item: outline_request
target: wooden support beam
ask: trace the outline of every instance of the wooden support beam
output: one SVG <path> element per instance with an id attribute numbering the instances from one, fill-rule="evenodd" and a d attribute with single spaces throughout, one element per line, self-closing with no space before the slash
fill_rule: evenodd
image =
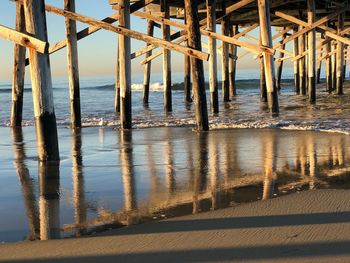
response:
<path id="1" fill-rule="evenodd" d="M 23 33 L 4 26 L 0 24 L 0 38 L 5 39 L 14 43 L 20 45 L 24 47 L 30 48 L 40 53 L 48 53 L 49 44 L 28 34 Z"/>
<path id="2" fill-rule="evenodd" d="M 270 52 L 271 54 L 275 51 L 271 48 L 268 48 L 244 41 L 237 39 L 245 35 L 250 31 L 257 27 L 256 26 L 255 24 L 253 25 L 243 32 L 238 34 L 234 37 L 230 37 L 226 35 L 220 34 L 213 32 L 204 29 L 205 25 L 202 26 L 200 30 L 203 35 L 214 38 L 229 44 L 233 44 L 241 47 L 247 49 L 253 50 L 257 53 L 264 51 Z M 187 34 L 187 26 L 181 23 L 175 22 L 168 19 L 162 18 L 158 16 L 147 13 L 143 13 L 143 17 L 154 21 L 174 26 L 184 29 L 178 33 L 179 37 L 181 35 Z M 135 51 L 135 56 L 141 52 L 146 52 L 141 50 L 136 53 Z M 138 12 L 139 15 L 142 12 Z"/>
<path id="3" fill-rule="evenodd" d="M 285 57 L 276 59 L 276 63 L 277 62 L 288 60 L 292 60 L 292 56 L 289 56 Z"/>
<path id="4" fill-rule="evenodd" d="M 326 60 L 326 88 L 329 93 L 333 92 L 332 91 L 332 58 L 333 57 L 329 56 L 328 57 Z M 329 54 L 331 51 L 331 43 L 329 40 L 326 45 L 326 54 Z M 327 36 L 326 39 L 327 41 Z"/>
<path id="5" fill-rule="evenodd" d="M 277 90 L 275 86 L 275 76 L 274 59 L 273 55 L 263 51 L 264 63 L 265 77 L 266 81 L 267 93 L 268 105 L 270 110 L 273 114 L 277 114 L 279 111 Z M 266 47 L 271 48 L 273 44 L 272 40 L 271 27 L 270 15 L 269 0 L 258 0 L 258 7 L 259 15 L 261 40 L 261 44 Z"/>
<path id="6" fill-rule="evenodd" d="M 147 58 L 146 58 L 140 62 L 140 65 L 143 65 L 150 62 L 156 58 L 162 55 L 163 53 L 162 49 L 161 51 L 158 52 L 153 54 Z M 174 42 L 174 43 L 179 44 L 187 40 L 188 36 L 186 35 L 187 36 L 183 36 L 179 38 L 175 41 Z M 154 49 L 149 49 L 150 51 Z M 151 44 L 150 46 L 152 46 Z"/>
<path id="7" fill-rule="evenodd" d="M 297 37 L 298 37 L 318 27 L 332 19 L 336 17 L 340 14 L 348 10 L 350 8 L 341 8 L 330 14 L 318 20 L 311 24 L 305 25 L 303 24 L 307 22 L 305 22 L 301 20 L 294 18 L 296 17 L 289 16 L 280 12 L 275 12 L 275 15 L 282 17 L 282 18 L 301 25 L 303 26 L 303 28 L 294 34 L 288 37 L 281 43 L 276 44 L 273 48 L 276 48 L 291 41 Z M 342 41 L 346 42 L 350 41 L 346 39 L 328 31 L 326 31 L 325 34 L 333 38 L 337 38 Z"/>
<path id="8" fill-rule="evenodd" d="M 144 78 L 143 97 L 143 103 L 144 105 L 148 105 L 149 101 L 149 93 L 150 85 L 151 67 L 151 63 L 148 63 L 144 65 Z M 149 19 L 147 29 L 147 33 L 149 36 L 153 36 L 154 32 L 154 22 L 150 20 Z M 151 50 L 146 53 L 146 58 L 149 58 L 152 54 L 152 50 Z M 149 46 L 149 44 L 146 45 Z"/>
<path id="9" fill-rule="evenodd" d="M 332 59 L 332 91 L 335 91 L 336 89 L 336 82 L 337 78 L 336 74 L 337 70 L 336 72 L 337 58 L 336 54 L 337 48 L 337 43 L 335 42 L 333 42 L 332 47 L 332 54 L 333 52 Z"/>
<path id="10" fill-rule="evenodd" d="M 232 37 L 237 39 L 239 38 L 246 35 L 248 33 L 255 29 L 259 26 L 258 24 L 254 24 L 250 26 L 243 30 L 244 31 L 239 32 L 235 35 Z"/>
<path id="11" fill-rule="evenodd" d="M 277 76 L 276 85 L 278 90 L 281 90 L 281 80 L 282 76 L 283 64 L 284 52 L 281 52 L 280 50 L 279 57 L 277 63 L 278 63 L 277 72 Z M 284 38 L 286 38 L 286 34 L 285 33 L 282 37 L 281 41 L 283 42 Z M 285 48 L 285 44 L 282 44 L 281 49 L 284 50 Z"/>
<path id="12" fill-rule="evenodd" d="M 163 48 L 163 77 L 164 99 L 164 111 L 167 112 L 172 112 L 172 102 L 171 81 L 171 55 L 170 50 Z M 169 6 L 169 2 L 166 0 L 160 0 L 160 9 L 164 17 L 162 18 L 167 19 L 169 19 L 169 11 L 170 13 Z M 161 24 L 162 36 L 164 41 L 170 41 L 170 29 L 169 25 L 168 25 L 164 23 Z"/>
<path id="13" fill-rule="evenodd" d="M 316 33 L 315 29 L 313 29 L 308 32 L 308 87 L 308 91 L 309 99 L 310 103 L 315 103 L 316 101 Z M 307 0 L 307 4 L 308 22 L 310 28 L 315 21 L 316 8 L 315 5 L 315 0 Z"/>
<path id="14" fill-rule="evenodd" d="M 299 59 L 299 65 L 300 83 L 300 94 L 302 95 L 306 95 L 306 86 L 307 88 L 306 79 L 306 65 L 305 56 L 304 56 Z M 305 52 L 305 43 L 306 39 L 305 38 L 305 34 L 304 34 L 299 37 L 299 51 L 301 54 Z M 303 27 L 299 26 L 299 30 L 297 31 L 301 31 Z"/>
<path id="15" fill-rule="evenodd" d="M 36 130 L 38 150 L 38 157 L 39 161 L 59 161 L 59 152 L 57 131 L 56 118 L 54 108 L 50 63 L 48 54 L 40 54 L 35 49 L 29 48 L 30 71 L 31 75 L 34 110 L 34 114 Z M 33 36 L 45 42 L 48 40 L 47 35 L 46 21 L 45 8 L 45 4 L 44 0 L 24 0 L 25 21 L 26 27 L 26 31 Z"/>
<path id="16" fill-rule="evenodd" d="M 93 26 L 90 26 L 82 30 L 77 33 L 77 39 L 78 41 L 100 30 L 102 28 Z M 130 8 L 131 12 L 132 13 L 138 10 L 139 9 L 144 7 L 154 2 L 156 0 L 141 0 L 143 1 L 138 1 L 133 4 Z M 67 45 L 66 39 L 65 39 L 61 41 L 60 41 L 49 47 L 49 53 L 51 54 L 56 52 L 66 47 Z M 101 20 L 103 22 L 110 23 L 108 24 L 112 24 L 117 21 L 118 21 L 118 15 L 117 13 L 112 15 Z M 27 58 L 26 63 L 27 66 L 29 64 L 29 60 Z M 19 3 L 24 2 L 18 0 L 15 2 Z"/>
<path id="17" fill-rule="evenodd" d="M 69 80 L 70 100 L 70 105 L 71 127 L 76 128 L 81 127 L 81 119 L 80 96 L 79 69 L 78 58 L 77 38 L 76 25 L 76 21 L 66 18 L 65 21 L 66 25 L 67 51 L 68 75 Z M 75 0 L 64 0 L 64 9 L 75 13 Z"/>
<path id="18" fill-rule="evenodd" d="M 298 60 L 294 59 L 293 61 L 294 77 L 294 90 L 295 94 L 299 94 L 300 92 L 300 75 L 299 68 L 298 64 L 299 64 Z M 295 59 L 299 54 L 299 39 L 297 38 L 295 38 L 293 42 L 293 55 Z M 298 30 L 296 26 L 293 30 L 294 33 Z"/>
<path id="19" fill-rule="evenodd" d="M 236 68 L 237 62 L 236 64 L 237 58 L 237 46 L 231 44 L 229 47 L 229 89 L 230 97 L 234 97 L 236 94 Z M 230 29 L 230 36 L 232 37 L 236 34 L 238 33 L 238 25 L 234 26 L 231 26 Z"/>
<path id="20" fill-rule="evenodd" d="M 82 30 L 77 33 L 77 39 L 78 41 L 100 30 L 101 28 L 93 26 L 90 26 Z M 67 42 L 66 39 L 64 39 L 54 44 L 49 47 L 49 54 L 52 54 L 66 47 L 67 46 Z M 105 22 L 111 24 L 117 21 L 118 19 L 118 15 L 116 14 L 113 15 L 105 18 L 100 21 Z M 26 66 L 29 65 L 29 60 L 27 57 L 26 62 Z"/>
<path id="21" fill-rule="evenodd" d="M 184 58 L 184 99 L 187 104 L 186 106 L 188 106 L 192 101 L 191 82 L 191 70 L 190 57 L 185 55 Z M 185 44 L 185 46 L 189 47 L 188 46 L 188 42 L 186 39 Z M 184 23 L 187 24 L 186 21 L 186 15 L 184 18 Z M 212 57 L 209 57 L 209 62 L 211 58 Z"/>
<path id="22" fill-rule="evenodd" d="M 344 58 L 343 66 L 342 79 L 343 83 L 344 83 L 346 76 L 346 72 L 347 56 L 346 52 L 347 50 L 347 45 L 344 45 L 344 49 L 343 47 L 344 52 L 343 53 L 344 55 L 343 60 Z"/>
<path id="23" fill-rule="evenodd" d="M 245 51 L 241 53 L 238 55 L 238 60 L 241 59 L 252 52 L 249 51 Z"/>
<path id="24" fill-rule="evenodd" d="M 131 87 L 131 60 L 130 56 L 131 44 L 130 38 L 124 34 L 118 34 L 119 52 L 119 61 L 120 83 L 120 125 L 123 130 L 132 128 L 132 110 Z M 130 0 L 119 0 L 119 5 L 121 8 L 119 11 L 119 26 L 129 30 L 130 26 Z"/>
<path id="25" fill-rule="evenodd" d="M 209 61 L 209 81 L 210 99 L 210 103 L 211 109 L 213 113 L 218 113 L 219 111 L 218 89 L 217 72 L 217 54 L 216 39 L 209 37 L 208 40 L 208 48 L 210 56 Z M 207 28 L 209 31 L 216 32 L 216 8 L 217 4 L 216 0 L 206 0 L 207 14 Z"/>
<path id="26" fill-rule="evenodd" d="M 320 77 L 321 75 L 322 59 L 321 60 L 323 52 L 322 51 L 323 51 L 321 48 L 321 53 L 320 51 L 318 62 L 317 60 L 316 76 L 316 82 L 317 84 L 321 83 Z"/>
<path id="27" fill-rule="evenodd" d="M 338 95 L 342 95 L 343 93 L 343 77 L 344 55 L 344 43 L 339 40 L 337 41 L 336 58 L 337 61 L 336 66 L 336 91 Z M 338 17 L 338 22 L 337 29 L 338 35 L 344 28 L 344 13 L 340 13 Z"/>
<path id="28" fill-rule="evenodd" d="M 221 17 L 217 19 L 217 22 L 219 22 L 224 19 L 232 13 L 237 10 L 245 6 L 254 2 L 256 1 L 254 0 L 242 0 L 229 6 L 225 6 L 225 9 L 223 9 L 223 13 L 222 17 Z"/>
<path id="29" fill-rule="evenodd" d="M 259 57 L 260 73 L 260 101 L 266 103 L 267 101 L 267 94 L 266 81 L 265 74 L 264 63 L 264 59 L 262 55 Z"/>
<path id="30" fill-rule="evenodd" d="M 226 102 L 230 101 L 229 90 L 229 44 L 223 41 L 222 44 L 222 54 L 221 58 L 222 72 L 222 102 Z M 225 36 L 229 37 L 229 30 L 230 24 L 229 20 L 230 20 L 228 16 L 225 16 L 225 12 L 224 14 L 224 17 L 221 21 L 221 34 Z M 221 4 L 221 5 L 223 12 L 226 10 L 226 3 L 224 0 Z"/>
<path id="31" fill-rule="evenodd" d="M 207 107 L 205 90 L 204 69 L 203 65 L 203 61 L 195 58 L 191 56 L 191 70 L 192 70 L 194 102 L 197 127 L 197 131 L 208 131 L 209 127 Z M 188 42 L 189 47 L 194 49 L 201 50 L 201 39 L 197 5 L 195 4 L 193 0 L 184 0 L 185 4 L 186 21 L 189 27 L 188 30 L 189 37 Z"/>
<path id="32" fill-rule="evenodd" d="M 291 27 L 285 27 L 284 29 L 274 35 L 273 35 L 272 39 L 274 40 L 280 37 L 285 35 L 286 36 L 290 35 L 287 33 L 293 28 Z"/>
<path id="33" fill-rule="evenodd" d="M 78 21 L 85 23 L 116 33 L 123 35 L 129 38 L 132 38 L 149 43 L 149 44 L 153 44 L 157 47 L 166 48 L 166 49 L 175 51 L 203 60 L 209 60 L 209 54 L 196 50 L 184 47 L 174 43 L 163 40 L 162 39 L 149 36 L 146 34 L 140 33 L 130 29 L 119 26 L 112 25 L 87 16 L 84 16 L 80 14 L 67 11 L 48 5 L 46 5 L 46 10 L 53 13 Z"/>
<path id="34" fill-rule="evenodd" d="M 192 101 L 191 82 L 191 70 L 190 57 L 185 55 L 184 58 L 184 88 L 185 102 L 187 103 L 191 103 Z M 188 46 L 188 43 L 186 39 L 186 46 Z M 209 60 L 209 62 L 211 58 L 210 56 Z"/>
<path id="35" fill-rule="evenodd" d="M 114 109 L 115 114 L 116 113 L 120 113 L 120 107 L 121 99 L 120 92 L 121 94 L 120 83 L 120 74 L 119 49 L 119 37 L 117 41 L 116 62 L 116 72 L 115 91 Z"/>
<path id="36" fill-rule="evenodd" d="M 14 65 L 12 85 L 12 101 L 11 108 L 10 127 L 18 127 L 22 125 L 23 102 L 25 69 L 25 62 L 26 48 L 20 45 L 16 44 L 14 48 Z M 25 25 L 24 8 L 22 4 L 16 3 L 16 30 L 19 32 L 25 32 Z"/>

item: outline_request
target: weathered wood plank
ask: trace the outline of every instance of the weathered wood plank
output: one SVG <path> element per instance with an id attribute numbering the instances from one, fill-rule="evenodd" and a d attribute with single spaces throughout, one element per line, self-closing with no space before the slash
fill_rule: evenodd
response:
<path id="1" fill-rule="evenodd" d="M 273 55 L 263 51 L 264 63 L 265 77 L 266 81 L 267 93 L 268 105 L 270 110 L 273 114 L 277 114 L 279 111 L 278 99 L 277 90 L 275 84 L 275 76 L 274 59 Z M 272 39 L 271 28 L 270 15 L 269 0 L 258 0 L 259 19 L 260 23 L 261 44 L 266 47 L 271 48 L 273 44 Z"/>
<path id="2" fill-rule="evenodd" d="M 80 14 L 67 11 L 48 5 L 46 5 L 46 10 L 53 13 L 70 18 L 71 19 L 92 25 L 113 32 L 124 35 L 130 38 L 132 38 L 152 44 L 156 45 L 154 46 L 165 48 L 169 50 L 177 51 L 184 54 L 203 60 L 209 60 L 209 54 L 196 50 L 189 48 L 184 47 L 174 43 L 163 40 L 162 39 L 149 36 L 146 34 L 140 33 L 130 29 L 119 26 L 112 25 L 87 16 L 80 15 Z"/>
<path id="3" fill-rule="evenodd" d="M 336 57 L 336 62 L 337 60 L 336 67 L 336 91 L 338 95 L 342 95 L 343 93 L 343 76 L 344 56 L 344 45 L 342 41 L 338 40 L 337 42 Z M 338 35 L 344 28 L 344 13 L 338 15 L 338 22 L 337 29 Z"/>
<path id="4" fill-rule="evenodd" d="M 306 65 L 305 56 L 304 56 L 299 59 L 299 64 L 300 82 L 300 94 L 302 95 L 306 95 L 306 85 L 307 87 L 306 80 Z M 304 34 L 299 37 L 299 49 L 300 53 L 304 53 L 305 51 L 305 34 Z M 302 30 L 302 28 L 300 25 L 298 31 Z"/>
<path id="5" fill-rule="evenodd" d="M 236 76 L 237 56 L 237 46 L 231 44 L 229 48 L 229 91 L 230 97 L 234 97 L 236 94 Z M 238 25 L 236 25 L 230 27 L 230 36 L 232 37 L 236 34 L 238 33 Z"/>
<path id="6" fill-rule="evenodd" d="M 216 40 L 209 37 L 208 40 L 208 48 L 210 56 L 209 61 L 209 82 L 210 98 L 210 102 L 211 110 L 214 114 L 219 112 L 218 89 L 217 72 L 217 53 Z M 207 30 L 214 32 L 216 32 L 216 8 L 217 4 L 216 0 L 206 0 L 207 14 Z"/>
<path id="7" fill-rule="evenodd" d="M 123 130 L 132 128 L 132 114 L 131 81 L 131 60 L 130 56 L 131 46 L 131 40 L 127 35 L 123 34 L 118 34 L 119 54 L 119 63 L 120 85 L 120 125 Z M 119 6 L 121 7 L 119 11 L 119 25 L 126 29 L 130 29 L 130 0 L 119 0 Z"/>
<path id="8" fill-rule="evenodd" d="M 278 90 L 281 90 L 281 82 L 282 76 L 283 64 L 284 52 L 281 52 L 280 50 L 279 56 L 277 62 L 278 63 L 277 70 L 277 76 L 276 85 Z M 283 41 L 286 36 L 286 34 L 285 33 L 282 37 L 281 41 Z M 284 44 L 281 47 L 283 51 L 285 48 L 285 44 Z"/>
<path id="9" fill-rule="evenodd" d="M 310 31 L 336 17 L 340 14 L 348 10 L 350 8 L 342 8 L 337 10 L 333 13 L 327 15 L 313 23 L 303 27 L 302 29 L 292 35 L 288 37 L 281 43 L 278 43 L 273 47 L 276 48 L 291 41 L 297 37 L 309 32 Z M 325 34 L 328 35 L 333 38 L 337 37 L 343 41 L 347 41 L 347 40 L 328 31 L 326 31 Z M 296 18 L 291 18 L 287 16 L 282 17 L 287 20 L 290 19 L 294 20 L 290 22 L 297 22 Z M 275 15 L 279 15 L 282 13 L 280 12 L 276 12 Z"/>
<path id="10" fill-rule="evenodd" d="M 0 38 L 2 38 L 22 46 L 33 49 L 38 52 L 43 53 L 48 53 L 48 50 L 49 46 L 48 42 L 42 41 L 32 36 L 18 31 L 7 27 L 2 25 L 0 25 Z"/>
<path id="11" fill-rule="evenodd" d="M 149 93 L 150 85 L 151 67 L 151 63 L 148 63 L 144 65 L 144 79 L 143 98 L 143 104 L 147 105 L 149 102 Z M 147 29 L 147 33 L 149 36 L 153 36 L 154 32 L 154 22 L 149 20 L 148 23 Z M 146 58 L 150 57 L 152 54 L 152 50 L 151 50 L 146 53 Z M 147 46 L 149 46 L 148 43 Z"/>
<path id="12" fill-rule="evenodd" d="M 315 29 L 308 31 L 308 91 L 309 99 L 310 103 L 315 103 L 316 101 L 316 33 Z M 315 21 L 316 9 L 314 0 L 307 0 L 307 4 L 308 22 L 309 26 L 313 26 L 312 25 Z"/>
<path id="13" fill-rule="evenodd" d="M 222 48 L 221 50 L 222 54 L 221 59 L 221 63 L 222 69 L 221 67 L 222 79 L 222 86 L 221 90 L 222 96 L 222 102 L 226 102 L 230 101 L 229 92 L 229 44 L 223 41 L 222 44 Z M 221 21 L 221 35 L 229 37 L 229 26 L 230 28 L 229 20 L 230 20 L 228 16 L 225 16 L 226 4 L 224 0 L 221 4 L 222 9 L 224 13 L 224 17 Z"/>
<path id="14" fill-rule="evenodd" d="M 65 21 L 66 25 L 67 51 L 68 73 L 69 82 L 70 100 L 70 105 L 71 127 L 76 128 L 81 127 L 81 119 L 80 96 L 79 69 L 78 58 L 78 53 L 76 27 L 76 21 L 66 18 Z M 64 0 L 64 9 L 75 13 L 75 0 Z"/>
<path id="15" fill-rule="evenodd" d="M 26 48 L 20 45 L 16 44 L 14 48 L 14 66 L 12 84 L 12 101 L 11 108 L 10 127 L 18 127 L 22 125 L 23 101 L 23 94 L 25 71 L 25 62 Z M 24 8 L 22 4 L 16 3 L 16 30 L 20 32 L 25 32 L 25 25 Z"/>
<path id="16" fill-rule="evenodd" d="M 53 94 L 52 85 L 50 64 L 49 55 L 38 53 L 35 49 L 29 48 L 30 71 L 31 75 L 34 110 L 34 114 L 38 149 L 38 157 L 39 161 L 59 161 L 59 152 L 57 131 L 56 118 L 54 108 Z M 44 0 L 25 0 L 24 3 L 25 17 L 26 31 L 30 34 L 44 42 L 48 41 L 47 34 L 45 8 L 45 4 Z"/>
<path id="17" fill-rule="evenodd" d="M 295 94 L 299 94 L 300 92 L 300 80 L 299 67 L 298 65 L 299 63 L 297 59 L 295 59 L 293 60 L 294 78 L 294 90 Z M 293 44 L 293 57 L 296 58 L 299 54 L 299 39 L 297 38 L 295 38 Z M 293 30 L 293 32 L 295 32 L 297 31 L 297 27 L 296 26 Z"/>
<path id="18" fill-rule="evenodd" d="M 164 48 L 163 49 L 163 77 L 164 99 L 164 111 L 168 113 L 168 112 L 172 112 L 172 106 L 171 75 L 171 55 L 170 51 Z M 162 18 L 169 20 L 170 13 L 169 6 L 169 2 L 166 0 L 160 0 L 160 8 L 162 13 L 164 17 Z M 161 24 L 162 36 L 163 40 L 169 42 L 170 40 L 170 26 L 164 23 Z"/>
<path id="19" fill-rule="evenodd" d="M 191 57 L 192 83 L 194 98 L 196 122 L 197 130 L 200 131 L 208 131 L 209 127 L 205 87 L 204 72 L 203 61 L 195 58 Z M 188 30 L 189 37 L 188 42 L 189 47 L 196 49 L 201 50 L 201 42 L 200 27 L 198 17 L 198 9 L 193 0 L 184 0 L 185 4 L 185 10 L 187 23 L 189 27 Z"/>

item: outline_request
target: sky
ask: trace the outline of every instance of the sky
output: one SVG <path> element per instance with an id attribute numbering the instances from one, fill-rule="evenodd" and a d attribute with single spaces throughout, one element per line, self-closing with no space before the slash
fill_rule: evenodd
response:
<path id="1" fill-rule="evenodd" d="M 90 77 L 99 76 L 113 76 L 115 72 L 117 41 L 117 34 L 103 30 L 100 31 L 84 39 L 80 40 L 78 44 L 80 77 L 88 76 Z M 108 0 L 76 0 L 76 12 L 80 14 L 92 17 L 98 19 L 102 19 L 114 13 L 115 12 L 108 3 Z M 0 38 L 0 81 L 10 81 L 12 77 L 13 63 L 13 44 Z M 51 45 L 65 38 L 65 27 L 64 18 L 53 14 L 47 13 L 48 38 Z M 50 56 L 51 63 L 51 67 L 53 78 L 66 78 L 67 74 L 66 51 L 63 49 Z M 11 28 L 15 28 L 15 3 L 5 0 L 1 0 L 0 7 L 0 24 Z M 179 72 L 183 70 L 183 54 L 172 51 L 172 68 L 173 72 Z M 130 28 L 139 32 L 146 33 L 147 21 L 132 16 Z M 238 68 L 259 68 L 258 61 L 253 59 L 253 53 L 238 62 Z M 143 69 L 139 62 L 145 57 L 140 57 L 132 61 L 132 73 L 141 73 Z M 158 57 L 152 65 L 152 72 L 161 72 L 162 68 L 161 57 Z M 144 42 L 132 40 L 132 52 L 133 52 L 145 46 Z M 46 3 L 63 9 L 63 0 L 46 0 Z M 85 29 L 88 25 L 77 22 L 77 30 Z M 161 37 L 160 29 L 155 28 L 155 37 Z M 259 31 L 256 30 L 251 34 L 256 37 Z M 216 28 L 220 32 L 220 25 Z M 27 79 L 30 72 L 26 72 Z M 220 61 L 218 67 L 220 71 Z M 208 66 L 204 62 L 205 68 Z M 206 42 L 205 37 L 202 41 Z M 177 30 L 175 27 L 171 29 Z M 239 53 L 244 51 L 240 50 Z"/>

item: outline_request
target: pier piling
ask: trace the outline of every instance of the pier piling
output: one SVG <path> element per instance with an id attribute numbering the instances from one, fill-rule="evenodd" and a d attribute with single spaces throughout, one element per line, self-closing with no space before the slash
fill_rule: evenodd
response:
<path id="1" fill-rule="evenodd" d="M 165 112 L 172 112 L 172 107 L 171 76 L 171 55 L 170 50 L 164 48 L 163 51 L 163 74 L 164 96 L 164 108 Z M 169 4 L 168 0 L 161 0 L 160 3 L 160 8 L 162 15 L 164 19 L 169 19 L 169 12 L 170 12 L 169 8 Z M 170 26 L 166 24 L 163 23 L 161 28 L 162 30 L 162 34 L 163 40 L 170 41 Z"/>
<path id="2" fill-rule="evenodd" d="M 196 121 L 197 131 L 208 131 L 209 127 L 207 107 L 205 88 L 204 69 L 202 60 L 193 57 L 192 56 L 190 60 L 191 64 L 192 78 L 195 108 Z M 186 17 L 188 24 L 188 36 L 189 34 L 188 43 L 189 47 L 197 50 L 201 51 L 201 38 L 199 21 L 198 16 L 198 9 L 193 0 L 185 0 L 185 9 Z"/>
<path id="3" fill-rule="evenodd" d="M 216 39 L 208 37 L 208 47 L 210 56 L 209 59 L 209 82 L 210 98 L 210 102 L 211 110 L 214 114 L 219 112 L 218 87 L 217 74 L 217 50 Z M 216 33 L 216 0 L 206 0 L 207 14 L 207 29 L 212 32 Z"/>
<path id="4" fill-rule="evenodd" d="M 296 58 L 299 54 L 299 38 L 296 37 L 293 41 L 293 61 L 294 79 L 294 92 L 295 94 L 299 94 L 300 92 L 300 79 L 299 62 L 297 58 Z M 296 34 L 299 28 L 295 27 L 293 29 L 293 34 Z"/>
<path id="5" fill-rule="evenodd" d="M 120 82 L 120 124 L 122 129 L 132 129 L 132 112 L 131 89 L 131 71 L 130 42 L 130 38 L 125 35 L 119 34 L 118 42 L 119 46 L 119 60 Z M 130 28 L 130 0 L 119 0 L 119 25 L 127 29 Z"/>
<path id="6" fill-rule="evenodd" d="M 278 59 L 277 76 L 276 87 L 277 85 L 277 90 L 281 90 L 281 84 L 282 74 L 284 59 L 283 61 L 284 56 L 284 52 L 281 52 L 281 50 Z M 283 42 L 286 37 L 286 34 L 283 34 L 281 41 L 281 49 L 285 50 L 285 48 L 286 44 L 284 43 Z"/>
<path id="7" fill-rule="evenodd" d="M 343 75 L 344 55 L 344 44 L 340 41 L 338 39 L 337 43 L 336 52 L 336 92 L 339 96 L 343 94 Z M 344 15 L 342 12 L 338 17 L 338 19 L 337 32 L 339 36 L 344 29 Z"/>
<path id="8" fill-rule="evenodd" d="M 273 54 L 269 54 L 267 51 L 263 52 L 264 64 L 267 93 L 267 97 L 268 105 L 270 110 L 273 114 L 277 114 L 279 112 L 278 97 L 277 90 L 275 84 L 275 77 L 274 58 Z M 270 48 L 273 46 L 272 41 L 271 27 L 270 16 L 270 9 L 268 0 L 258 0 L 258 9 L 259 13 L 261 41 L 263 46 Z"/>
<path id="9" fill-rule="evenodd" d="M 144 67 L 144 80 L 143 99 L 143 104 L 146 105 L 149 103 L 149 93 L 150 85 L 151 67 L 151 60 L 150 62 L 145 64 Z M 149 36 L 153 36 L 154 32 L 154 21 L 150 20 L 148 22 L 147 29 L 147 33 Z M 152 54 L 152 50 L 151 50 L 146 53 L 146 58 L 149 58 Z M 149 44 L 146 45 L 149 46 Z"/>
<path id="10" fill-rule="evenodd" d="M 299 65 L 300 83 L 300 95 L 306 95 L 307 86 L 306 81 L 306 62 L 305 55 L 303 55 L 305 51 L 305 34 L 302 34 L 299 39 L 299 51 L 302 56 L 299 60 Z M 303 29 L 302 28 L 300 25 L 299 30 L 299 31 Z"/>
<path id="11" fill-rule="evenodd" d="M 10 127 L 17 127 L 22 125 L 23 101 L 24 84 L 25 70 L 25 64 L 26 48 L 18 44 L 15 44 L 14 51 L 14 65 L 12 85 L 12 103 L 11 108 Z M 16 3 L 16 30 L 20 32 L 25 32 L 25 26 L 24 7 L 21 3 Z"/>
<path id="12" fill-rule="evenodd" d="M 237 51 L 237 45 L 231 44 L 229 46 L 229 92 L 230 98 L 234 97 L 236 94 L 236 79 Z M 238 26 L 236 25 L 230 27 L 230 36 L 233 37 L 238 33 Z"/>
<path id="13" fill-rule="evenodd" d="M 316 33 L 315 29 L 313 29 L 309 31 L 307 40 L 308 52 L 308 91 L 309 99 L 310 103 L 315 103 L 316 101 Z M 315 9 L 315 1 L 313 0 L 307 0 L 307 1 L 308 23 L 310 27 L 315 21 L 316 10 Z"/>
<path id="14" fill-rule="evenodd" d="M 223 40 L 222 45 L 222 52 L 221 50 L 222 56 L 222 101 L 224 102 L 228 102 L 230 101 L 229 94 L 229 44 Z M 221 32 L 223 36 L 229 36 L 229 29 L 230 25 L 229 16 L 226 15 L 226 4 L 224 0 L 221 4 L 222 8 L 222 11 L 224 16 L 221 21 Z"/>
<path id="15" fill-rule="evenodd" d="M 59 152 L 57 131 L 56 118 L 54 108 L 50 63 L 49 54 L 43 54 L 39 53 L 33 49 L 29 48 L 29 56 L 33 98 L 34 110 L 34 114 L 36 130 L 38 149 L 38 157 L 40 161 L 55 161 L 59 160 Z M 24 4 L 26 31 L 30 34 L 43 41 L 47 42 L 48 41 L 46 23 L 45 4 L 45 0 L 25 0 Z"/>
<path id="16" fill-rule="evenodd" d="M 76 21 L 68 18 L 65 19 L 66 25 L 67 51 L 68 73 L 69 80 L 70 100 L 71 124 L 72 128 L 81 127 L 81 119 L 80 96 L 79 71 L 78 59 L 77 34 L 76 25 Z M 64 0 L 64 9 L 75 13 L 75 0 Z"/>

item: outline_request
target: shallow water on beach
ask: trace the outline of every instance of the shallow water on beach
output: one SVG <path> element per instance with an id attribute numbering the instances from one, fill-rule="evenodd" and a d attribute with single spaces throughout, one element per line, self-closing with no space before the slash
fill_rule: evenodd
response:
<path id="1" fill-rule="evenodd" d="M 197 134 L 189 128 L 160 127 L 122 132 L 110 127 L 88 127 L 76 132 L 63 127 L 59 129 L 61 163 L 48 165 L 38 164 L 34 127 L 26 127 L 17 131 L 3 126 L 0 130 L 0 170 L 2 181 L 0 188 L 0 242 L 12 242 L 22 240 L 42 240 L 85 235 L 122 226 L 227 207 L 231 207 L 248 202 L 271 198 L 307 189 L 326 188 L 350 188 L 350 137 L 344 134 L 316 132 L 312 131 L 292 131 L 273 129 L 223 129 Z"/>

